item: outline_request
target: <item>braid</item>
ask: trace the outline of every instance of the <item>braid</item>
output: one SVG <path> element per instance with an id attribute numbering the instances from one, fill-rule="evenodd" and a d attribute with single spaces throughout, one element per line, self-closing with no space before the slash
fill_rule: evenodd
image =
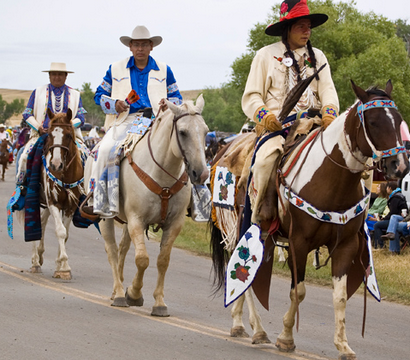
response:
<path id="1" fill-rule="evenodd" d="M 288 31 L 292 24 L 290 24 L 283 29 L 282 36 L 282 41 L 284 44 L 287 50 L 288 51 L 284 54 L 290 57 L 293 61 L 293 66 L 294 66 L 297 73 L 297 80 L 298 82 L 301 81 L 300 72 L 300 68 L 298 63 L 295 59 L 293 52 L 290 48 L 290 46 L 287 39 L 288 37 Z"/>
<path id="2" fill-rule="evenodd" d="M 309 55 L 312 68 L 316 69 L 317 62 L 313 48 L 309 39 L 307 43 L 308 53 Z M 316 78 L 317 82 L 319 80 L 319 76 L 317 73 Z"/>

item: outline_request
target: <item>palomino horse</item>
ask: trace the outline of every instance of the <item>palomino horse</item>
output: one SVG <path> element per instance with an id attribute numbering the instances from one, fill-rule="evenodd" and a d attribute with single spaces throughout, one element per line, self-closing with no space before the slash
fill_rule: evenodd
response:
<path id="1" fill-rule="evenodd" d="M 9 158 L 8 143 L 7 139 L 3 139 L 0 144 L 0 163 L 2 166 L 2 175 L 1 180 L 4 181 L 5 173 L 5 172 L 8 167 Z"/>
<path id="2" fill-rule="evenodd" d="M 199 96 L 195 107 L 191 101 L 178 106 L 167 101 L 168 109 L 157 117 L 148 133 L 140 140 L 126 160 L 120 164 L 120 211 L 118 217 L 125 222 L 121 242 L 118 248 L 115 238 L 114 219 L 110 218 L 100 222 L 101 233 L 105 241 L 105 247 L 113 275 L 113 306 L 142 306 L 144 301 L 142 291 L 144 273 L 149 264 L 149 258 L 146 250 L 144 234 L 150 225 L 159 224 L 162 229 L 162 235 L 157 263 L 158 274 L 156 287 L 154 293 L 155 303 L 152 309 L 152 316 L 168 316 L 168 311 L 164 299 L 164 280 L 169 263 L 172 246 L 183 225 L 191 194 L 191 183 L 196 184 L 203 183 L 209 175 L 205 160 L 205 139 L 208 129 L 201 115 L 204 104 L 203 97 Z M 123 285 L 123 272 L 125 257 L 132 241 L 135 248 L 135 261 L 137 272 L 125 295 Z M 86 179 L 90 169 L 89 160 L 86 165 Z"/>
<path id="3" fill-rule="evenodd" d="M 67 280 L 71 280 L 71 269 L 68 263 L 68 256 L 66 250 L 66 244 L 69 234 L 69 227 L 79 203 L 80 196 L 84 194 L 83 181 L 84 167 L 80 151 L 76 143 L 74 128 L 71 123 L 72 113 L 70 108 L 66 114 L 60 113 L 55 115 L 48 109 L 48 113 L 50 120 L 47 139 L 44 146 L 43 165 L 41 179 L 42 190 L 41 195 L 41 202 L 46 206 L 41 214 L 42 236 L 40 241 L 33 242 L 32 265 L 31 272 L 36 273 L 41 272 L 41 267 L 43 263 L 44 243 L 44 233 L 50 213 L 54 220 L 56 234 L 59 244 L 55 271 L 53 277 Z"/>
<path id="4" fill-rule="evenodd" d="M 380 162 L 387 177 L 394 179 L 402 178 L 408 171 L 409 165 L 400 134 L 400 125 L 402 118 L 391 98 L 392 85 L 389 80 L 384 91 L 376 88 L 365 91 L 352 82 L 352 86 L 358 100 L 351 109 L 342 114 L 324 131 L 320 128 L 312 131 L 305 141 L 294 150 L 289 161 L 281 165 L 278 175 L 280 187 L 279 192 L 279 212 L 280 224 L 279 233 L 290 240 L 289 265 L 292 275 L 292 281 L 290 294 L 291 304 L 283 319 L 283 329 L 277 339 L 276 346 L 282 351 L 289 352 L 294 350 L 293 329 L 299 303 L 305 298 L 305 287 L 304 283 L 307 254 L 321 246 L 326 246 L 332 259 L 333 301 L 335 316 L 334 342 L 339 354 L 339 359 L 357 359 L 354 351 L 349 347 L 346 335 L 345 320 L 346 301 L 357 289 L 368 271 L 369 257 L 363 227 L 368 195 L 362 184 L 361 175 L 369 158 Z M 267 206 L 273 208 L 275 196 L 276 174 L 272 174 L 270 182 L 271 188 L 267 190 L 266 200 Z M 213 262 L 220 280 L 224 275 L 224 268 L 221 261 Z M 265 260 L 271 256 L 275 245 L 265 242 Z M 218 245 L 214 243 L 214 252 L 218 250 Z M 242 309 L 239 305 L 237 310 L 240 314 Z M 259 276 L 258 271 L 253 286 Z"/>

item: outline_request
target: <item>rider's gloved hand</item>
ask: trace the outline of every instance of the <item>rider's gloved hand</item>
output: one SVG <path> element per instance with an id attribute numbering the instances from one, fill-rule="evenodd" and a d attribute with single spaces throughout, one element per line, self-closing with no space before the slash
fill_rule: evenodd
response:
<path id="1" fill-rule="evenodd" d="M 258 136 L 265 130 L 269 131 L 270 132 L 274 132 L 282 130 L 282 124 L 277 120 L 276 116 L 267 109 L 267 107 L 263 106 L 256 111 L 254 116 L 254 120 L 256 124 L 256 131 Z"/>
<path id="2" fill-rule="evenodd" d="M 322 107 L 322 128 L 325 129 L 329 126 L 338 115 L 338 112 L 336 107 L 329 105 Z"/>

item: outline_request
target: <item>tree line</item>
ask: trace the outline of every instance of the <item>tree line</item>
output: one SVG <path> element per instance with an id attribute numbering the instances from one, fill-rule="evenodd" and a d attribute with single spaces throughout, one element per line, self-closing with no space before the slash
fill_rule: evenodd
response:
<path id="1" fill-rule="evenodd" d="M 386 82 L 391 78 L 393 85 L 393 97 L 405 121 L 409 124 L 410 118 L 410 46 L 410 25 L 404 20 L 391 21 L 381 15 L 377 15 L 373 12 L 362 13 L 357 10 L 354 1 L 334 3 L 330 0 L 313 0 L 308 2 L 311 13 L 324 13 L 329 16 L 329 20 L 318 28 L 312 30 L 311 42 L 313 46 L 322 50 L 328 59 L 336 89 L 339 97 L 341 113 L 354 103 L 355 97 L 350 85 L 350 79 L 363 88 L 378 85 L 384 89 Z M 203 115 L 209 127 L 214 130 L 238 132 L 247 120 L 241 109 L 241 99 L 245 86 L 252 60 L 257 50 L 274 42 L 280 41 L 279 37 L 268 36 L 263 32 L 269 24 L 279 21 L 279 12 L 280 4 L 274 6 L 266 21 L 255 25 L 250 31 L 247 46 L 247 51 L 232 63 L 230 80 L 219 88 L 209 88 L 204 91 L 205 105 Z"/>

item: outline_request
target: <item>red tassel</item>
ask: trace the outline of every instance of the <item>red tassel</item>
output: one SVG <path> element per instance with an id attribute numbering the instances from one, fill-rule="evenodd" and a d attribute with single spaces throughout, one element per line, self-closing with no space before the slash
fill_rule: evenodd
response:
<path id="1" fill-rule="evenodd" d="M 135 90 L 132 90 L 129 94 L 125 100 L 126 103 L 127 101 L 128 105 L 130 105 L 134 103 L 140 99 L 139 95 L 137 94 Z"/>

